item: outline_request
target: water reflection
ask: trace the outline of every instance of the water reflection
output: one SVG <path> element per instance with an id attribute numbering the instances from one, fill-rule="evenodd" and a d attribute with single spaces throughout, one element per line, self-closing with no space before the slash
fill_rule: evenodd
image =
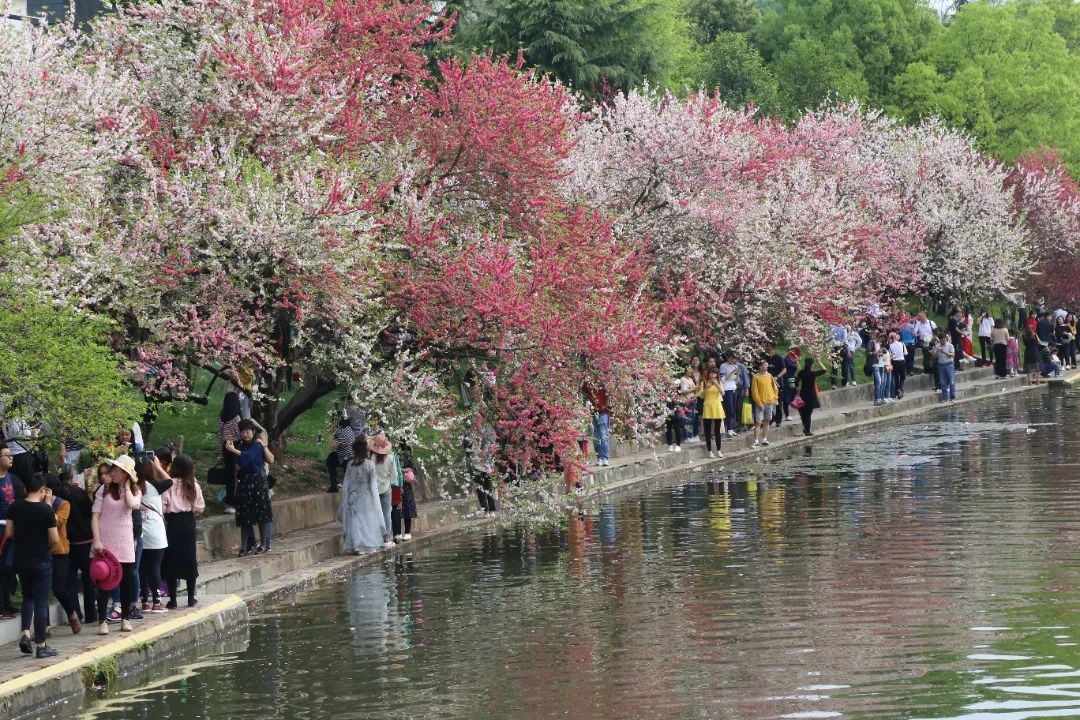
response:
<path id="1" fill-rule="evenodd" d="M 336 585 L 317 588 L 258 617 L 248 649 L 228 664 L 196 667 L 180 680 L 130 695 L 98 711 L 98 717 L 361 719 L 380 718 L 966 718 L 1080 717 L 1080 653 L 1076 634 L 1080 494 L 1073 482 L 1080 449 L 1072 424 L 1027 425 L 1076 417 L 1080 406 L 1075 395 L 1033 395 L 975 407 L 952 408 L 940 417 L 816 445 L 757 465 L 722 471 L 699 482 L 604 503 L 553 533 L 514 531 L 465 539 L 453 547 L 397 558 Z"/>

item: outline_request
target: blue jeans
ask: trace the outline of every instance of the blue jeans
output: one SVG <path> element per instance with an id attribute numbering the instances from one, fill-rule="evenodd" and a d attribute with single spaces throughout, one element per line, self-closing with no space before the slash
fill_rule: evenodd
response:
<path id="1" fill-rule="evenodd" d="M 846 385 L 850 382 L 854 382 L 856 379 L 856 375 L 854 354 L 842 360 L 842 384 Z"/>
<path id="2" fill-rule="evenodd" d="M 955 366 L 950 363 L 938 362 L 938 382 L 941 394 L 941 401 L 956 400 L 955 371 Z"/>
<path id="3" fill-rule="evenodd" d="M 17 568 L 22 591 L 21 618 L 22 630 L 29 630 L 33 626 L 33 641 L 40 645 L 46 643 L 46 631 L 49 621 L 49 603 L 52 580 L 52 560 L 44 562 L 31 563 Z"/>
<path id="4" fill-rule="evenodd" d="M 885 368 L 880 366 L 873 366 L 874 400 L 875 404 L 882 402 L 887 396 L 887 372 Z"/>
<path id="5" fill-rule="evenodd" d="M 725 390 L 723 397 L 723 404 L 726 416 L 726 430 L 731 431 L 737 430 L 738 425 L 738 417 L 736 411 L 736 390 Z"/>
<path id="6" fill-rule="evenodd" d="M 607 413 L 595 413 L 593 417 L 594 450 L 599 460 L 609 460 L 609 418 Z"/>
<path id="7" fill-rule="evenodd" d="M 380 500 L 381 508 L 384 520 L 384 533 L 388 535 L 391 531 L 392 525 L 392 490 L 388 490 L 385 494 L 380 494 Z"/>

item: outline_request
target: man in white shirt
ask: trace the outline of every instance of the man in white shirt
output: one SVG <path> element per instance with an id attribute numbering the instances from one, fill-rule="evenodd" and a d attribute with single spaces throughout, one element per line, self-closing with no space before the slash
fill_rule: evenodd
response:
<path id="1" fill-rule="evenodd" d="M 923 359 L 923 373 L 929 373 L 933 372 L 934 364 L 934 359 L 931 352 L 931 348 L 935 340 L 935 335 L 936 325 L 932 320 L 928 319 L 925 312 L 920 312 L 914 325 L 914 329 L 916 337 L 917 346 L 922 349 Z"/>
<path id="2" fill-rule="evenodd" d="M 888 349 L 892 359 L 893 373 L 893 396 L 897 399 L 902 399 L 904 392 L 904 384 L 906 377 L 906 369 L 907 365 L 906 360 L 908 352 L 907 346 L 901 342 L 897 333 L 891 333 L 889 337 L 890 341 Z"/>
<path id="3" fill-rule="evenodd" d="M 737 419 L 736 415 L 735 400 L 740 378 L 740 371 L 732 354 L 728 352 L 724 357 L 724 363 L 720 365 L 719 372 L 723 390 L 723 403 L 726 417 L 727 435 L 736 436 Z"/>
<path id="4" fill-rule="evenodd" d="M 994 318 L 984 309 L 978 321 L 978 335 L 980 346 L 980 357 L 983 363 L 989 364 L 992 359 L 992 349 L 991 336 L 994 325 Z"/>
<path id="5" fill-rule="evenodd" d="M 839 369 L 843 361 L 843 350 L 846 345 L 847 329 L 841 325 L 835 324 L 830 324 L 829 328 L 831 337 L 831 354 L 832 358 L 830 374 L 831 386 L 834 388 L 839 385 L 838 375 Z"/>
<path id="6" fill-rule="evenodd" d="M 845 343 L 845 349 L 842 362 L 842 383 L 846 386 L 852 386 L 856 385 L 855 358 L 856 351 L 862 346 L 862 339 L 857 331 L 852 327 L 848 327 L 846 331 L 844 345 Z"/>

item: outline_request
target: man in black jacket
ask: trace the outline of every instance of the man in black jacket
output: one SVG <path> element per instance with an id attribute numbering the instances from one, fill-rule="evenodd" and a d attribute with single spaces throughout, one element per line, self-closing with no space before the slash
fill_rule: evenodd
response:
<path id="1" fill-rule="evenodd" d="M 16 502 L 26 498 L 26 489 L 21 479 L 11 471 L 13 464 L 13 452 L 7 447 L 0 444 L 0 532 L 6 525 L 9 509 Z M 6 619 L 15 618 L 18 612 L 11 602 L 17 583 L 16 573 L 9 555 L 14 550 L 13 546 L 6 546 L 0 557 L 0 616 Z"/>

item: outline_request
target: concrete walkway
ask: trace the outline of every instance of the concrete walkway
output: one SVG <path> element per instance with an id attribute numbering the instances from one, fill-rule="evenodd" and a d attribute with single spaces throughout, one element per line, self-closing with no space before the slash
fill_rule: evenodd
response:
<path id="1" fill-rule="evenodd" d="M 235 553 L 236 530 L 229 516 L 210 518 L 201 523 L 200 607 L 190 610 L 185 608 L 135 622 L 136 632 L 121 634 L 115 624 L 109 636 L 96 636 L 96 625 L 73 637 L 65 625 L 55 628 L 51 642 L 62 654 L 55 659 L 39 661 L 21 656 L 15 644 L 20 633 L 18 620 L 0 621 L 0 718 L 13 718 L 62 699 L 74 699 L 102 677 L 107 681 L 176 654 L 185 647 L 247 630 L 248 607 L 271 600 L 323 579 L 352 572 L 358 565 L 380 561 L 390 553 L 401 552 L 493 523 L 477 511 L 475 499 L 466 497 L 448 501 L 423 503 L 414 528 L 415 541 L 363 557 L 341 556 L 341 534 L 333 518 L 338 496 L 321 494 L 275 502 L 275 524 L 281 533 L 275 541 L 273 554 L 246 558 L 211 558 Z M 931 391 L 929 376 L 917 375 L 908 379 L 905 400 L 874 407 L 871 386 L 822 391 L 822 408 L 813 414 L 814 437 L 803 438 L 796 411 L 781 428 L 770 431 L 771 446 L 752 448 L 752 432 L 723 440 L 724 460 L 708 460 L 703 442 L 685 445 L 682 453 L 668 453 L 665 446 L 634 452 L 621 447 L 607 468 L 592 467 L 587 475 L 590 496 L 595 497 L 685 479 L 687 471 L 738 465 L 790 446 L 927 411 L 940 405 L 939 396 Z M 995 379 L 990 369 L 970 369 L 958 375 L 959 402 L 1048 387 L 1044 384 L 1029 388 L 1024 378 Z"/>

